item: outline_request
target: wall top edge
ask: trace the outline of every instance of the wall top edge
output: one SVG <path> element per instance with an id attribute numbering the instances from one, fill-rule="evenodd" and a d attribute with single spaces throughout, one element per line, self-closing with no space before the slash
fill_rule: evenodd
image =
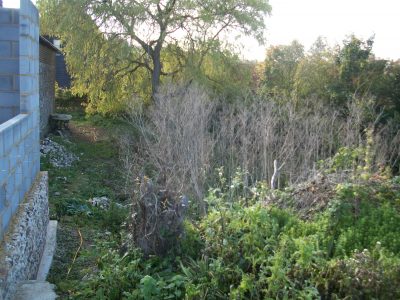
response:
<path id="1" fill-rule="evenodd" d="M 21 113 L 14 117 L 1 124 L 0 125 L 0 133 L 1 133 L 6 130 L 14 126 L 19 123 L 23 120 L 29 116 L 29 114 L 23 113 Z"/>

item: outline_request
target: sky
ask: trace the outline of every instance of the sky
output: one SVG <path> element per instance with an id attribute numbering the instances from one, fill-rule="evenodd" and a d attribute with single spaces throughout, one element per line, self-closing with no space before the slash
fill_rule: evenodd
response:
<path id="1" fill-rule="evenodd" d="M 295 38 L 308 49 L 319 36 L 325 36 L 331 45 L 342 42 L 349 34 L 366 39 L 375 34 L 375 41 L 373 50 L 377 57 L 396 60 L 400 58 L 400 0 L 279 0 L 269 0 L 272 7 L 272 15 L 266 18 L 267 33 L 266 31 L 267 40 L 265 45 L 261 46 L 254 40 L 247 38 L 243 39 L 244 46 L 241 50 L 243 58 L 260 61 L 265 58 L 265 48 L 274 45 L 290 44 Z M 19 7 L 19 0 L 3 0 L 4 7 Z"/>

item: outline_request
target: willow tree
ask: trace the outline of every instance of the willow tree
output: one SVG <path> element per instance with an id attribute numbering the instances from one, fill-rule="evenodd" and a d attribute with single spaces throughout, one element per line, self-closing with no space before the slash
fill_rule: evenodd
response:
<path id="1" fill-rule="evenodd" d="M 151 90 L 154 95 L 159 86 L 161 77 L 173 74 L 188 63 L 191 58 L 196 57 L 196 65 L 201 65 L 207 53 L 214 47 L 221 44 L 230 34 L 252 36 L 260 42 L 264 41 L 265 23 L 265 18 L 271 10 L 268 0 L 227 0 L 223 1 L 211 0 L 38 0 L 42 23 L 42 30 L 44 34 L 59 36 L 67 46 L 65 50 L 67 63 L 73 71 L 76 81 L 79 77 L 78 72 L 87 72 L 92 67 L 85 63 L 79 66 L 82 60 L 100 55 L 103 57 L 114 56 L 106 59 L 103 67 L 113 69 L 110 78 L 131 76 L 139 70 L 145 70 L 151 77 Z M 163 66 L 165 57 L 173 57 L 174 65 Z M 187 55 L 196 51 L 196 56 Z M 92 53 L 98 50 L 102 53 Z"/>

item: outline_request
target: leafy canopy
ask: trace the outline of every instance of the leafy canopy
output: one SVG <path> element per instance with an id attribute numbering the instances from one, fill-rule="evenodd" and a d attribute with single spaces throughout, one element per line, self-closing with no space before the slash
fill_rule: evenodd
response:
<path id="1" fill-rule="evenodd" d="M 234 32 L 254 37 L 261 43 L 264 39 L 265 24 L 264 19 L 271 9 L 268 0 L 227 0 L 223 1 L 203 0 L 100 0 L 39 0 L 38 4 L 41 14 L 42 30 L 44 34 L 60 37 L 64 44 L 67 64 L 72 75 L 77 93 L 88 93 L 91 103 L 98 101 L 102 104 L 109 102 L 124 102 L 135 93 L 149 93 L 148 83 L 151 78 L 151 92 L 155 93 L 161 81 L 161 76 L 178 74 L 190 62 L 191 67 L 200 67 L 209 51 L 221 48 L 226 43 L 223 38 Z"/>

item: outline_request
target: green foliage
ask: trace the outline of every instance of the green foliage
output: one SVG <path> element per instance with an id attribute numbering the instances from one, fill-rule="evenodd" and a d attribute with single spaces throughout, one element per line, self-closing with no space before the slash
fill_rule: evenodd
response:
<path id="1" fill-rule="evenodd" d="M 328 209 L 315 217 L 313 221 L 303 221 L 291 212 L 274 207 L 267 207 L 260 201 L 246 203 L 243 199 L 243 173 L 238 171 L 236 179 L 226 180 L 222 174 L 224 169 L 219 169 L 219 183 L 217 188 L 209 190 L 209 214 L 196 225 L 186 223 L 186 236 L 180 240 L 180 258 L 172 255 L 162 259 L 155 257 L 143 259 L 137 251 L 130 251 L 122 255 L 108 249 L 99 264 L 100 274 L 93 280 L 84 284 L 82 297 L 91 297 L 96 292 L 109 299 L 207 299 L 316 299 L 321 298 L 344 299 L 349 296 L 354 299 L 400 297 L 400 291 L 396 284 L 400 278 L 400 226 L 399 207 L 400 191 L 398 178 L 390 179 L 379 177 L 357 184 L 348 183 L 338 186 L 336 195 Z M 261 186 L 252 190 L 265 197 L 266 189 Z"/>
<path id="2" fill-rule="evenodd" d="M 336 255 L 342 254 L 349 254 L 356 249 L 372 249 L 377 242 L 381 243 L 385 248 L 397 255 L 400 254 L 400 221 L 399 208 L 395 201 L 400 195 L 396 186 L 389 183 L 378 183 L 370 181 L 366 184 L 351 184 L 339 185 L 337 193 L 338 200 L 330 209 L 329 223 L 331 227 L 331 234 L 336 240 L 336 247 L 335 251 Z"/>
<path id="3" fill-rule="evenodd" d="M 162 3 L 155 1 L 122 1 L 72 0 L 38 0 L 41 17 L 41 28 L 44 34 L 59 37 L 63 43 L 68 69 L 73 79 L 73 92 L 78 95 L 88 95 L 88 111 L 106 114 L 115 114 L 123 112 L 133 99 L 140 97 L 148 101 L 150 95 L 154 96 L 164 77 L 172 75 L 180 76 L 185 66 L 200 68 L 209 52 L 222 49 L 220 39 L 222 35 L 232 29 L 241 34 L 254 37 L 260 42 L 264 41 L 265 17 L 271 10 L 268 1 L 254 0 L 226 1 L 222 4 L 217 1 L 169 1 Z M 216 75 L 215 81 L 223 85 L 221 70 L 214 68 Z M 224 63 L 224 59 L 216 58 L 220 63 Z"/>
<path id="4" fill-rule="evenodd" d="M 291 95 L 293 88 L 294 82 L 293 82 L 297 67 L 299 63 L 304 56 L 304 48 L 298 41 L 294 41 L 289 45 L 285 45 L 275 46 L 268 49 L 265 61 L 265 77 L 263 89 L 267 95 Z"/>
<path id="5" fill-rule="evenodd" d="M 357 97 L 374 96 L 374 102 L 369 104 L 370 108 L 383 110 L 385 118 L 392 117 L 399 112 L 398 98 L 399 84 L 399 62 L 390 61 L 376 58 L 373 53 L 372 49 L 374 41 L 374 37 L 364 40 L 351 35 L 340 45 L 330 48 L 322 37 L 319 37 L 309 51 L 304 52 L 302 46 L 295 41 L 291 44 L 271 47 L 267 51 L 265 63 L 265 72 L 260 89 L 262 93 L 269 95 L 290 95 L 298 105 L 309 105 L 311 101 L 335 108 L 343 109 Z"/>

